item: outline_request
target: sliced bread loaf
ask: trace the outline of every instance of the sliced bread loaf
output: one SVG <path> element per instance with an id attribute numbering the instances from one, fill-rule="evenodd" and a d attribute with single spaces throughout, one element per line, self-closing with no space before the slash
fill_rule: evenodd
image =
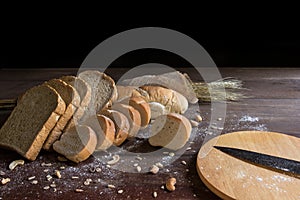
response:
<path id="1" fill-rule="evenodd" d="M 125 99 L 121 102 L 124 104 L 127 104 L 131 106 L 136 109 L 139 113 L 141 118 L 141 128 L 146 128 L 150 121 L 151 117 L 151 110 L 149 104 L 141 97 L 130 97 L 132 98 Z"/>
<path id="2" fill-rule="evenodd" d="M 120 112 L 115 110 L 104 109 L 106 110 L 102 110 L 101 113 L 102 114 L 108 117 L 114 122 L 116 130 L 113 144 L 117 146 L 119 146 L 127 139 L 130 126 L 129 122 L 126 116 Z"/>
<path id="3" fill-rule="evenodd" d="M 60 79 L 70 85 L 73 86 L 80 96 L 80 101 L 81 99 L 80 106 L 85 107 L 83 106 L 88 106 L 91 100 L 91 89 L 89 85 L 83 80 L 80 78 L 73 76 L 63 76 L 58 79 Z"/>
<path id="4" fill-rule="evenodd" d="M 32 88 L 26 92 L 18 102 L 18 103 L 5 123 L 0 130 L 0 146 L 6 148 L 14 150 L 24 157 L 30 160 L 35 160 L 52 128 L 54 127 L 58 119 L 65 111 L 66 105 L 58 93 L 52 88 L 46 85 L 40 85 Z"/>
<path id="5" fill-rule="evenodd" d="M 173 150 L 177 150 L 183 147 L 187 142 L 189 140 L 192 128 L 189 120 L 185 117 L 179 114 L 175 113 L 170 113 L 170 114 L 159 116 L 152 125 L 151 130 L 151 135 L 152 135 L 149 139 L 149 143 L 153 146 L 159 146 L 167 148 Z"/>
<path id="6" fill-rule="evenodd" d="M 91 100 L 91 87 L 85 81 L 80 78 L 73 76 L 63 76 L 59 78 L 71 86 L 73 86 L 80 96 L 81 101 L 80 104 L 80 108 L 79 106 L 71 119 L 70 119 L 68 123 L 64 129 L 64 133 L 66 131 L 77 124 L 82 124 L 82 123 L 81 119 L 84 114 L 86 107 L 90 105 L 89 104 Z"/>
<path id="7" fill-rule="evenodd" d="M 106 150 L 107 149 L 112 146 L 115 136 L 115 131 L 116 131 L 114 123 L 111 119 L 103 115 L 98 114 L 96 120 L 93 116 L 89 119 L 88 119 L 90 127 L 93 129 L 97 136 L 97 145 L 95 150 L 100 151 Z"/>
<path id="8" fill-rule="evenodd" d="M 141 126 L 141 117 L 139 112 L 133 107 L 132 106 L 120 103 L 117 103 L 112 105 L 111 109 L 114 110 L 118 111 L 125 115 L 129 122 L 130 126 L 129 133 L 128 131 L 128 136 L 129 138 L 134 137 L 136 136 Z"/>
<path id="9" fill-rule="evenodd" d="M 66 106 L 66 109 L 62 116 L 60 117 L 55 126 L 51 131 L 46 141 L 43 146 L 43 149 L 48 150 L 50 149 L 53 143 L 57 140 L 58 140 L 61 135 L 63 130 L 67 124 L 74 114 L 80 104 L 80 97 L 78 93 L 74 88 L 74 87 L 70 85 L 59 79 L 51 79 L 43 84 L 48 85 L 55 89 L 60 95 L 65 102 Z"/>
<path id="10" fill-rule="evenodd" d="M 87 109 L 86 112 L 85 118 L 87 119 L 89 116 L 94 115 L 94 116 L 106 106 L 110 101 L 110 100 L 115 99 L 117 95 L 115 83 L 113 79 L 107 75 L 101 72 L 94 70 L 87 70 L 82 72 L 77 76 L 80 78 L 84 80 L 91 88 L 91 100 L 90 104 Z"/>
<path id="11" fill-rule="evenodd" d="M 78 163 L 83 161 L 90 157 L 93 153 L 96 147 L 97 143 L 97 137 L 95 133 L 91 128 L 87 126 L 83 126 L 79 125 L 79 126 L 74 127 L 67 132 L 66 132 L 61 136 L 60 140 L 56 141 L 53 145 L 53 149 L 58 153 L 64 156 L 68 159 L 74 162 Z"/>

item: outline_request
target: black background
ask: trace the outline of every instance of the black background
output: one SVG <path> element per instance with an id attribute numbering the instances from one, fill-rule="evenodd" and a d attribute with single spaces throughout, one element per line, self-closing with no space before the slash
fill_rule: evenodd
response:
<path id="1" fill-rule="evenodd" d="M 79 67 L 82 62 L 91 50 L 104 40 L 113 35 L 129 29 L 141 27 L 163 27 L 179 31 L 193 38 L 204 47 L 214 60 L 218 67 L 300 67 L 300 40 L 298 36 L 297 23 L 289 23 L 275 19 L 274 21 L 265 20 L 251 21 L 237 20 L 233 23 L 228 19 L 220 20 L 220 18 L 213 20 L 210 18 L 186 18 L 179 20 L 174 19 L 154 20 L 157 22 L 125 20 L 120 23 L 118 18 L 116 21 L 107 21 L 102 15 L 98 20 L 92 21 L 72 17 L 61 19 L 40 19 L 38 15 L 30 17 L 6 18 L 1 24 L 0 43 L 0 68 L 60 68 Z M 122 56 L 112 63 L 111 67 L 132 67 L 141 64 L 151 62 L 156 62 L 166 64 L 173 67 L 182 67 L 190 65 L 186 61 L 179 57 L 170 53 L 157 50 L 139 50 Z"/>

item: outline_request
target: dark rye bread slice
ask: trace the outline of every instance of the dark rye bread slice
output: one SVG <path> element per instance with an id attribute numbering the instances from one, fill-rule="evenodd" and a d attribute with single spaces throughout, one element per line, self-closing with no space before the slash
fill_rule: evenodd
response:
<path id="1" fill-rule="evenodd" d="M 115 125 L 115 129 L 116 129 L 113 143 L 114 145 L 119 146 L 127 139 L 130 127 L 129 121 L 128 120 L 126 116 L 120 112 L 115 110 L 105 109 L 106 110 L 102 110 L 100 113 L 108 117 L 113 121 Z"/>
<path id="2" fill-rule="evenodd" d="M 81 119 L 87 106 L 89 106 L 89 104 L 91 100 L 91 87 L 85 81 L 80 78 L 74 76 L 68 75 L 70 76 L 63 76 L 59 78 L 71 86 L 73 86 L 80 96 L 81 101 L 80 104 L 80 108 L 79 106 L 71 119 L 70 119 L 68 123 L 64 129 L 64 132 L 68 130 L 77 124 L 81 124 L 82 123 L 80 119 Z"/>
<path id="3" fill-rule="evenodd" d="M 87 126 L 83 126 L 79 125 L 70 129 L 69 131 L 64 133 L 61 137 L 60 140 L 56 141 L 53 145 L 53 149 L 58 153 L 61 154 L 71 161 L 78 163 L 83 161 L 87 159 L 91 155 L 92 155 L 96 147 L 97 141 L 97 137 L 95 133 L 91 128 Z"/>
<path id="4" fill-rule="evenodd" d="M 51 131 L 43 146 L 43 149 L 48 150 L 50 150 L 53 143 L 57 140 L 58 140 L 61 135 L 63 130 L 77 109 L 80 105 L 80 97 L 77 91 L 70 85 L 59 79 L 52 79 L 48 81 L 43 84 L 48 85 L 55 89 L 65 102 L 66 106 L 66 109 L 62 116 L 60 117 L 55 126 Z"/>
<path id="5" fill-rule="evenodd" d="M 90 117 L 90 116 L 94 116 L 106 106 L 114 99 L 116 99 L 117 94 L 116 89 L 115 83 L 113 79 L 107 75 L 101 72 L 94 70 L 87 70 L 80 73 L 79 73 L 78 77 L 84 80 L 91 88 L 91 99 L 90 104 L 86 110 L 86 112 L 84 118 L 86 119 Z"/>
<path id="6" fill-rule="evenodd" d="M 51 130 L 55 125 L 59 117 L 64 113 L 66 106 L 59 94 L 52 88 L 46 85 L 40 85 L 30 89 L 23 95 L 7 120 L 0 130 L 0 146 L 9 149 L 14 150 L 29 160 L 35 160 L 43 145 L 43 144 Z"/>

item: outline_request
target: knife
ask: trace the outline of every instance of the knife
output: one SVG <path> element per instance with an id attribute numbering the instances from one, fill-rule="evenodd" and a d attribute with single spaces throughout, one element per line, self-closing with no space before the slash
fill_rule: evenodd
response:
<path id="1" fill-rule="evenodd" d="M 288 175 L 295 176 L 300 179 L 300 162 L 298 161 L 283 158 L 269 155 L 251 151 L 240 149 L 235 148 L 218 146 L 213 147 L 227 154 L 239 159 L 268 169 L 271 170 L 283 173 Z"/>

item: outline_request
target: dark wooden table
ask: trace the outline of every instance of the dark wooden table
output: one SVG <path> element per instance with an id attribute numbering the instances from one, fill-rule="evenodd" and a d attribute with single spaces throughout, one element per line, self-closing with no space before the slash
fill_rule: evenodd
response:
<path id="1" fill-rule="evenodd" d="M 17 154 L 6 150 L 0 150 L 0 171 L 5 172 L 4 178 L 8 177 L 12 180 L 5 185 L 0 185 L 0 199 L 95 199 L 152 199 L 153 192 L 157 192 L 157 199 L 218 199 L 200 180 L 195 167 L 197 153 L 202 144 L 205 132 L 209 123 L 211 110 L 211 104 L 201 104 L 190 109 L 199 108 L 204 120 L 196 130 L 196 136 L 191 144 L 190 149 L 174 162 L 166 166 L 155 175 L 147 173 L 124 173 L 112 168 L 108 168 L 93 156 L 86 161 L 77 165 L 70 162 L 57 162 L 57 155 L 53 152 L 41 152 L 37 160 L 32 162 L 26 161 L 25 165 L 12 171 L 8 170 L 8 166 L 11 161 L 22 158 Z M 300 69 L 291 68 L 220 68 L 222 77 L 235 77 L 245 82 L 243 87 L 248 88 L 242 92 L 250 97 L 237 102 L 228 103 L 223 133 L 244 130 L 260 130 L 280 132 L 300 137 Z M 77 73 L 77 69 L 34 69 L 30 70 L 12 69 L 0 69 L 0 99 L 16 98 L 29 88 L 52 78 L 57 78 L 64 75 Z M 173 177 L 177 178 L 176 190 L 172 193 L 160 188 L 168 177 Z M 111 69 L 106 72 L 117 80 L 126 70 L 124 69 Z M 53 175 L 55 169 L 61 170 L 62 179 L 53 178 L 50 182 L 45 178 L 48 174 Z M 2 125 L 11 111 L 4 110 L 0 112 L 0 125 Z M 38 180 L 38 184 L 34 185 L 27 179 L 33 175 Z M 90 172 L 90 168 L 97 166 L 103 170 L 99 173 Z M 50 185 L 54 180 L 56 187 L 45 190 L 44 187 Z M 86 187 L 83 182 L 90 177 L 93 181 Z M 198 76 L 191 74 L 193 80 L 199 80 Z M 53 164 L 50 166 L 41 166 L 43 162 Z M 107 184 L 115 185 L 116 189 L 108 188 Z M 81 193 L 75 192 L 76 187 L 82 189 Z M 133 151 L 143 151 L 143 143 L 141 149 L 137 148 Z M 78 179 L 71 178 L 77 175 Z M 181 162 L 186 161 L 186 166 Z M 123 189 L 123 193 L 117 192 Z M 132 165 L 139 161 L 135 160 Z M 188 69 L 181 69 L 188 72 Z M 66 169 L 61 169 L 62 165 Z"/>

